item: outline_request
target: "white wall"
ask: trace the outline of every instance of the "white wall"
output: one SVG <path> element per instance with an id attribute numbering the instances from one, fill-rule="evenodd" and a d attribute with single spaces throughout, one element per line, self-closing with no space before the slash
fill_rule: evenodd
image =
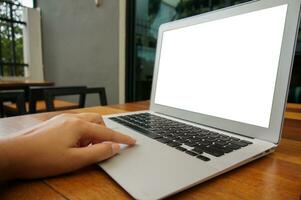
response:
<path id="1" fill-rule="evenodd" d="M 121 36 L 119 32 L 124 33 L 119 28 L 123 26 L 120 22 L 120 5 L 123 0 L 104 0 L 101 7 L 96 7 L 94 1 L 74 0 L 37 0 L 38 5 L 41 9 L 42 19 L 42 29 L 43 57 L 45 72 L 45 80 L 53 81 L 58 85 L 77 85 L 100 86 L 106 87 L 109 104 L 116 103 L 125 98 L 122 92 L 124 85 L 124 81 L 120 83 L 119 80 L 123 78 L 121 67 L 124 71 L 124 46 L 119 44 L 123 41 L 125 36 Z M 89 101 L 89 105 L 97 105 L 98 100 L 96 97 Z"/>
<path id="2" fill-rule="evenodd" d="M 24 8 L 23 10 L 23 14 L 24 20 L 26 23 L 26 25 L 23 30 L 24 52 L 24 62 L 29 64 L 29 68 L 25 71 L 25 75 L 27 79 L 34 80 L 44 80 L 43 68 L 42 53 L 42 49 L 41 26 L 41 16 L 39 10 L 30 8 Z"/>

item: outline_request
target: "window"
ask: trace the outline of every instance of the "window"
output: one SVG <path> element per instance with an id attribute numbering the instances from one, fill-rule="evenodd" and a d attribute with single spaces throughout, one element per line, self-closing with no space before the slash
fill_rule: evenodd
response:
<path id="1" fill-rule="evenodd" d="M 210 11 L 237 4 L 246 2 L 250 0 L 206 0 L 202 1 L 198 0 L 150 0 L 140 1 L 135 0 L 131 1 L 127 1 L 127 36 L 128 34 L 127 43 L 127 67 L 126 100 L 129 101 L 145 100 L 150 98 L 151 86 L 153 74 L 154 61 L 156 50 L 157 34 L 159 26 L 164 23 Z"/>
<path id="2" fill-rule="evenodd" d="M 153 75 L 154 62 L 156 51 L 157 34 L 159 26 L 163 23 L 199 14 L 237 4 L 248 2 L 249 0 L 142 0 L 132 0 L 127 2 L 127 56 L 126 67 L 127 65 L 126 80 L 126 101 L 132 101 L 145 100 L 150 98 L 151 87 Z M 301 102 L 301 47 L 301 36 L 299 36 L 292 78 L 289 100 L 291 102 Z"/>
<path id="3" fill-rule="evenodd" d="M 22 77 L 25 75 L 25 71 L 28 66 L 28 64 L 24 62 L 23 37 L 23 29 L 26 24 L 23 19 L 23 6 L 33 7 L 33 1 L 25 0 L 11 0 L 9 1 L 1 1 L 0 4 L 0 65 L 0 77 L 11 76 L 15 76 Z"/>

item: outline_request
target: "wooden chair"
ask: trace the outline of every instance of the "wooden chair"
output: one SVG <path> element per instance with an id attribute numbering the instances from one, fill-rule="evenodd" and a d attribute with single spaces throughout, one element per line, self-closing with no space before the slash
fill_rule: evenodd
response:
<path id="1" fill-rule="evenodd" d="M 29 93 L 29 102 L 27 106 L 28 108 L 29 113 L 36 113 L 45 112 L 47 111 L 47 107 L 45 97 L 44 95 L 45 91 L 50 89 L 53 90 L 62 90 L 78 88 L 86 88 L 86 86 L 64 86 L 62 87 L 59 86 L 55 87 L 31 87 Z M 56 109 L 57 110 L 66 110 L 76 108 L 78 108 L 78 104 L 68 101 L 56 99 L 55 98 L 53 102 Z"/>
<path id="2" fill-rule="evenodd" d="M 74 86 L 72 87 L 68 87 L 52 88 L 48 88 L 44 90 L 44 94 L 46 106 L 46 110 L 49 112 L 50 111 L 62 110 L 60 109 L 58 109 L 55 105 L 55 98 L 59 96 L 66 96 L 75 95 L 79 95 L 79 100 L 77 105 L 76 106 L 68 109 L 81 108 L 83 108 L 85 105 L 86 91 L 86 86 Z"/>
<path id="3" fill-rule="evenodd" d="M 28 94 L 28 99 L 29 101 L 25 103 L 26 112 L 31 114 L 38 113 L 47 112 L 46 104 L 44 94 L 44 90 L 49 89 L 73 88 L 76 87 L 86 87 L 84 86 L 78 86 L 62 87 L 45 86 L 41 87 L 30 87 Z M 58 110 L 66 110 L 76 108 L 78 108 L 78 104 L 68 101 L 56 99 L 54 101 L 55 108 Z M 5 110 L 8 112 L 16 112 L 18 106 L 14 103 L 10 103 L 12 104 L 8 104 L 4 105 Z"/>
<path id="4" fill-rule="evenodd" d="M 85 93 L 86 94 L 99 94 L 100 105 L 102 106 L 106 106 L 107 104 L 107 100 L 106 91 L 104 87 L 89 87 L 91 88 L 86 88 Z"/>
<path id="5" fill-rule="evenodd" d="M 26 113 L 25 102 L 25 97 L 24 91 L 1 91 L 0 94 L 0 113 L 1 117 L 8 116 L 22 115 Z M 9 112 L 11 111 L 5 109 L 4 104 L 4 102 L 15 102 L 16 108 L 17 109 L 13 112 Z"/>

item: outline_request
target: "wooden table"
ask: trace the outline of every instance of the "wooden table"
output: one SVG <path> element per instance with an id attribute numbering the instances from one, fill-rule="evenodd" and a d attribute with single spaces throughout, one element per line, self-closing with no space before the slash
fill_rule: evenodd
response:
<path id="1" fill-rule="evenodd" d="M 281 143 L 275 153 L 243 166 L 171 197 L 168 199 L 253 199 L 282 199 L 287 200 L 300 199 L 301 189 L 301 141 L 300 137 L 295 138 L 293 137 L 301 134 L 301 128 L 296 128 L 295 132 L 290 129 L 289 140 L 285 131 Z M 15 181 L 2 186 L 0 193 L 0 199 L 131 199 L 130 195 L 119 186 L 101 169 L 97 166 L 93 165 L 72 173 L 55 177 L 29 181 Z M 48 113 L 9 118 L 0 120 L 0 135 L 5 136 L 22 128 L 31 126 L 58 114 L 58 112 Z M 134 103 L 104 107 L 97 107 L 74 110 L 67 112 L 91 112 L 105 114 L 119 113 L 127 111 L 135 111 L 147 109 L 149 104 L 148 102 L 138 102 Z"/>
<path id="2" fill-rule="evenodd" d="M 24 80 L 0 80 L 0 91 L 3 90 L 23 90 L 25 93 L 25 100 L 28 101 L 29 99 L 29 88 L 35 86 L 54 86 L 54 82 L 48 81 L 42 81 Z"/>
<path id="3" fill-rule="evenodd" d="M 53 86 L 54 84 L 54 82 L 46 81 L 42 81 L 24 80 L 0 80 L 0 90 L 6 89 L 17 88 L 21 88 L 33 86 Z"/>

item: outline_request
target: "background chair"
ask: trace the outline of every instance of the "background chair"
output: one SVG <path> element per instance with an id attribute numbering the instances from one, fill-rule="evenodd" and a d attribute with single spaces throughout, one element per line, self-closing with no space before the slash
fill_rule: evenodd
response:
<path id="1" fill-rule="evenodd" d="M 64 86 L 62 87 L 31 87 L 29 93 L 29 103 L 28 107 L 29 113 L 36 113 L 45 112 L 47 111 L 47 107 L 45 97 L 45 90 L 65 90 L 63 91 L 79 88 L 86 88 L 86 86 Z M 68 101 L 64 100 L 54 99 L 53 101 L 54 107 L 58 110 L 66 110 L 76 108 L 78 108 L 78 104 Z"/>
<path id="2" fill-rule="evenodd" d="M 46 110 L 49 112 L 50 111 L 62 110 L 55 107 L 55 98 L 59 96 L 61 97 L 62 96 L 79 95 L 79 99 L 78 103 L 76 107 L 69 108 L 67 109 L 82 108 L 85 106 L 86 90 L 86 86 L 74 86 L 70 87 L 64 87 L 48 88 L 44 89 L 44 94 L 46 106 Z"/>
<path id="3" fill-rule="evenodd" d="M 43 86 L 41 87 L 30 87 L 28 93 L 28 102 L 25 102 L 25 104 L 26 112 L 31 114 L 45 112 L 47 111 L 46 106 L 44 94 L 44 90 L 49 89 L 59 90 L 63 88 L 65 89 L 70 88 L 87 87 L 85 86 L 69 86 L 59 87 L 47 86 Z M 69 101 L 57 99 L 55 99 L 54 102 L 54 107 L 58 110 L 66 110 L 76 108 L 78 108 L 78 104 Z M 18 109 L 16 103 L 11 103 L 9 104 L 5 104 L 4 107 L 6 111 L 7 112 L 12 113 L 16 113 Z"/>
<path id="4" fill-rule="evenodd" d="M 91 88 L 86 88 L 85 93 L 86 94 L 97 94 L 98 92 L 99 96 L 100 105 L 103 106 L 107 105 L 107 100 L 106 91 L 104 87 L 89 87 Z"/>
<path id="5" fill-rule="evenodd" d="M 1 91 L 0 94 L 0 113 L 1 117 L 8 116 L 22 115 L 26 113 L 24 91 Z M 10 110 L 6 110 L 4 106 L 4 102 L 15 102 L 16 108 L 17 109 L 13 112 L 10 112 Z"/>

